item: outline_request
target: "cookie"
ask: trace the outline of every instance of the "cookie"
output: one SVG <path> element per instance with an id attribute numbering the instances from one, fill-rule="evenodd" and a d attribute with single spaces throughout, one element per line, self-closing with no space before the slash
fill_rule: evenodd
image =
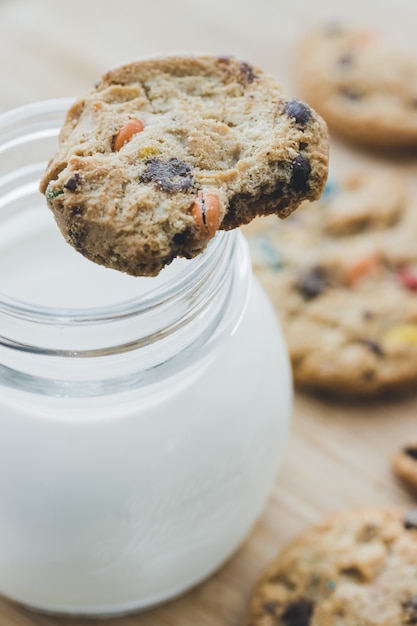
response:
<path id="1" fill-rule="evenodd" d="M 94 89 L 70 108 L 60 135 L 59 149 L 48 165 L 40 186 L 66 240 L 77 250 L 94 262 L 134 275 L 155 275 L 177 256 L 191 258 L 201 252 L 219 228 L 227 230 L 248 222 L 257 215 L 277 214 L 282 218 L 288 216 L 304 199 L 313 200 L 321 195 L 327 176 L 328 145 L 326 125 L 311 108 L 299 100 L 286 98 L 277 82 L 258 68 L 230 57 L 197 57 L 177 56 L 136 62 L 106 73 Z"/>
<path id="2" fill-rule="evenodd" d="M 244 229 L 249 240 L 255 272 L 268 292 L 281 320 L 289 349 L 295 382 L 303 387 L 345 396 L 372 397 L 383 393 L 417 388 L 417 208 L 417 203 L 403 179 L 387 172 L 362 172 L 347 175 L 339 181 L 330 180 L 321 199 L 309 207 L 302 207 L 283 223 L 271 218 L 256 220 Z"/>
<path id="3" fill-rule="evenodd" d="M 320 524 L 308 529 L 286 547 L 266 571 L 256 586 L 246 621 L 246 626 L 396 626 L 417 624 L 417 510 L 364 508 L 355 510 L 330 514 Z"/>
<path id="4" fill-rule="evenodd" d="M 328 24 L 309 32 L 300 44 L 297 67 L 298 78 L 302 95 L 326 119 L 330 129 L 350 140 L 373 147 L 398 148 L 417 148 L 417 60 L 391 45 L 376 33 L 335 24 Z"/>
<path id="5" fill-rule="evenodd" d="M 417 494 L 417 443 L 413 442 L 400 449 L 392 460 L 392 469 L 396 476 L 409 488 Z"/>

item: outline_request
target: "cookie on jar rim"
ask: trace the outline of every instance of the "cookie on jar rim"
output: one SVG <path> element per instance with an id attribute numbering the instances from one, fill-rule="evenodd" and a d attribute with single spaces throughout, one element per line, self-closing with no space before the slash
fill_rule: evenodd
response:
<path id="1" fill-rule="evenodd" d="M 329 514 L 315 526 L 308 528 L 283 549 L 276 559 L 267 569 L 255 587 L 244 626 L 349 626 L 354 623 L 363 626 L 397 626 L 417 623 L 417 579 L 415 575 L 417 558 L 417 509 L 364 507 Z"/>
<path id="2" fill-rule="evenodd" d="M 417 201 L 402 178 L 393 173 L 375 171 L 349 174 L 337 181 L 331 179 L 320 201 L 309 207 L 302 207 L 285 221 L 279 223 L 272 218 L 256 221 L 244 228 L 251 247 L 254 270 L 267 291 L 281 320 L 290 354 L 295 382 L 302 387 L 341 396 L 372 397 L 388 392 L 413 391 L 417 386 L 417 250 L 415 244 L 417 232 Z"/>
<path id="3" fill-rule="evenodd" d="M 200 253 L 218 230 L 235 228 L 259 215 L 276 214 L 286 218 L 304 199 L 316 200 L 323 190 L 327 176 L 328 151 L 327 128 L 322 119 L 305 103 L 285 96 L 276 80 L 258 68 L 231 57 L 199 56 L 175 56 L 135 62 L 106 73 L 94 89 L 76 102 L 69 111 L 60 135 L 59 149 L 50 162 L 40 185 L 65 239 L 90 260 L 133 275 L 155 275 L 178 255 L 189 258 Z"/>
<path id="4" fill-rule="evenodd" d="M 296 68 L 301 95 L 326 119 L 330 129 L 341 136 L 359 144 L 390 149 L 417 148 L 417 60 L 412 54 L 402 50 L 385 36 L 371 29 L 355 27 L 335 22 L 312 28 L 299 43 Z"/>

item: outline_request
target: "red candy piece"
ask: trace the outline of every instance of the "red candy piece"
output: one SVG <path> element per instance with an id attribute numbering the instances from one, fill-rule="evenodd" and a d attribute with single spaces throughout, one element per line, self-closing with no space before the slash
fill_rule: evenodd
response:
<path id="1" fill-rule="evenodd" d="M 409 290 L 413 291 L 417 291 L 417 273 L 407 268 L 402 269 L 398 270 L 398 276 L 400 281 L 403 286 Z"/>

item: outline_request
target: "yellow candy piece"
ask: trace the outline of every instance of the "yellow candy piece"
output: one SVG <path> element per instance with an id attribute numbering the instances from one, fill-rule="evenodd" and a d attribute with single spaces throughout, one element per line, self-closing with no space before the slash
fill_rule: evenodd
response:
<path id="1" fill-rule="evenodd" d="M 146 159 L 146 158 L 154 156 L 160 153 L 160 149 L 154 146 L 146 146 L 139 151 L 138 157 L 142 159 Z"/>
<path id="2" fill-rule="evenodd" d="M 383 335 L 382 339 L 383 343 L 387 343 L 391 344 L 398 343 L 417 344 L 417 325 L 413 324 L 404 324 L 406 325 L 397 326 L 392 328 Z"/>

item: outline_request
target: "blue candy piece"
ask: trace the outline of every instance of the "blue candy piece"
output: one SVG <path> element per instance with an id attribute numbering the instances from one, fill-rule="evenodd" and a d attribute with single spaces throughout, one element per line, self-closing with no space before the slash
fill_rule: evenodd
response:
<path id="1" fill-rule="evenodd" d="M 327 182 L 322 194 L 321 199 L 321 200 L 326 202 L 327 201 L 336 193 L 339 188 L 339 186 L 337 182 L 333 179 L 329 179 Z"/>
<path id="2" fill-rule="evenodd" d="M 254 253 L 256 260 L 274 270 L 280 270 L 284 266 L 284 262 L 281 253 L 271 240 L 267 233 L 256 236 L 253 242 L 254 246 Z"/>

